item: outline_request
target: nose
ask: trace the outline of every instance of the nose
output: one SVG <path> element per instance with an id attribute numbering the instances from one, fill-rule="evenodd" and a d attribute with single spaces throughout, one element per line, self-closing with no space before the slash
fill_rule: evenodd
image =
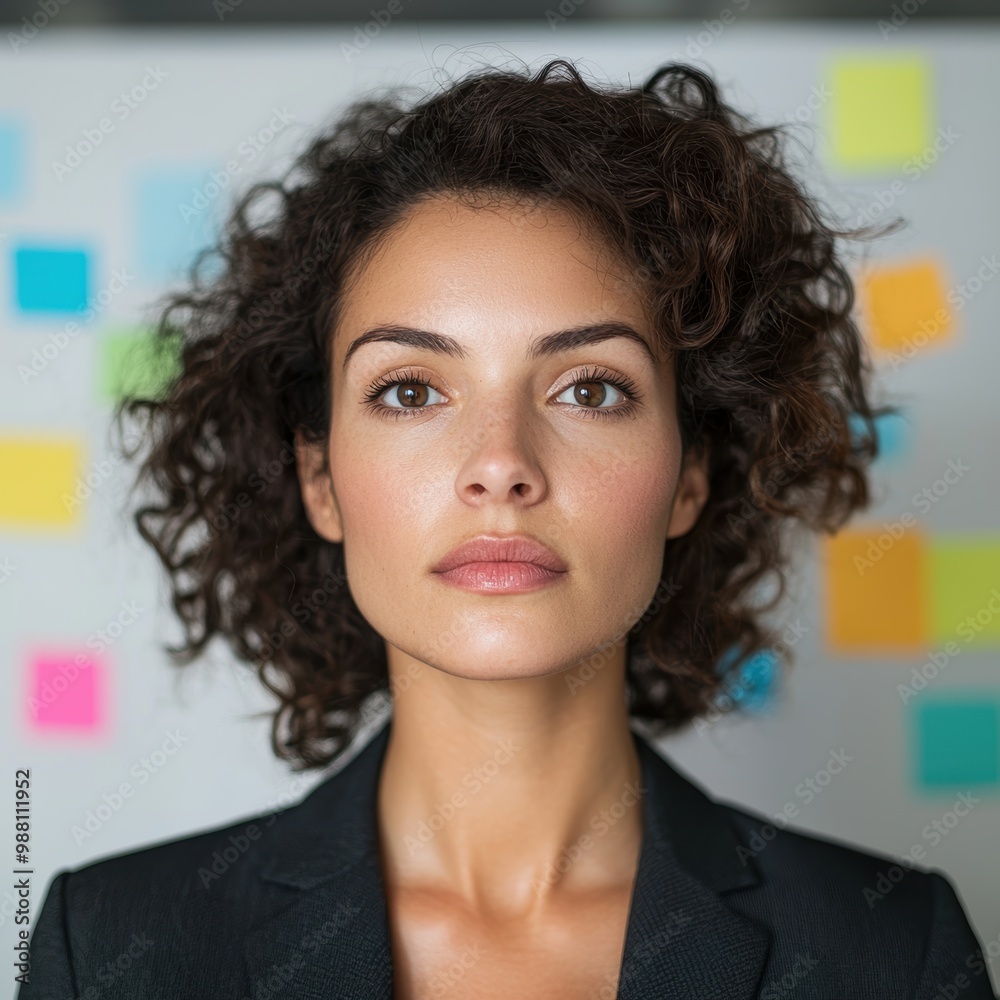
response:
<path id="1" fill-rule="evenodd" d="M 458 469 L 455 486 L 457 495 L 463 502 L 473 506 L 513 503 L 518 506 L 528 506 L 538 503 L 547 493 L 547 483 L 537 455 L 537 446 L 516 402 L 483 412 L 461 428 L 462 439 L 459 444 L 465 456 Z"/>

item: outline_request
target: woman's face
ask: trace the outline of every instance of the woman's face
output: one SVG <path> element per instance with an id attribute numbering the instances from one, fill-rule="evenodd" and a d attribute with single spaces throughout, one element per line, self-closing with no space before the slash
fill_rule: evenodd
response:
<path id="1" fill-rule="evenodd" d="M 414 661 L 466 678 L 540 677 L 575 665 L 609 642 L 621 641 L 650 604 L 662 575 L 664 542 L 692 527 L 708 495 L 704 467 L 689 461 L 683 469 L 672 362 L 651 357 L 653 340 L 637 288 L 622 279 L 622 269 L 562 208 L 473 208 L 439 195 L 412 209 L 347 291 L 334 341 L 330 481 L 321 470 L 321 455 L 300 445 L 299 473 L 310 521 L 323 538 L 344 544 L 348 584 L 359 610 L 386 642 L 390 669 L 407 669 Z M 528 590 L 469 590 L 432 570 L 456 545 L 482 535 L 528 534 L 554 551 L 566 569 Z M 607 325 L 634 330 L 639 339 L 617 336 L 537 347 L 558 331 Z M 423 331 L 430 335 L 399 342 L 390 332 L 352 348 L 358 337 L 388 327 Z"/>

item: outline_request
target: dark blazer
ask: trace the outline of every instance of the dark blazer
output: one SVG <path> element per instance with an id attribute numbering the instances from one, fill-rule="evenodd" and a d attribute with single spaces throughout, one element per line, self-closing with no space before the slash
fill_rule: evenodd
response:
<path id="1" fill-rule="evenodd" d="M 32 937 L 30 984 L 19 989 L 18 1000 L 250 998 L 391 1000 L 392 980 L 387 908 L 377 851 L 376 790 L 392 719 L 350 761 L 290 809 L 55 873 Z M 617 998 L 751 1000 L 958 997 L 962 1000 L 993 998 L 983 954 L 950 882 L 941 874 L 912 869 L 891 882 L 893 861 L 815 836 L 773 827 L 762 817 L 714 800 L 670 765 L 644 738 L 634 732 L 646 790 L 643 806 L 644 836 L 629 916 Z"/>

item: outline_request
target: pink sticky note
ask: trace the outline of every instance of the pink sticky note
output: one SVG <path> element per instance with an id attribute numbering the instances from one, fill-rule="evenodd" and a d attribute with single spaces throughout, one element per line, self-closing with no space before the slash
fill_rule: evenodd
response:
<path id="1" fill-rule="evenodd" d="M 45 653 L 37 655 L 29 664 L 28 692 L 26 714 L 29 727 L 47 733 L 70 730 L 96 733 L 103 729 L 106 721 L 106 670 L 103 663 L 88 653 L 77 652 L 63 654 Z"/>

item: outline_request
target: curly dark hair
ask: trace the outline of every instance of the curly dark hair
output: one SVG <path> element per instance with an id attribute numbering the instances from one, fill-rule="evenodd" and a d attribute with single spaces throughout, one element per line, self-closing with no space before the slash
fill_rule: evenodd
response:
<path id="1" fill-rule="evenodd" d="M 635 89 L 588 83 L 570 61 L 555 58 L 535 73 L 483 68 L 408 106 L 399 92 L 356 101 L 304 149 L 281 181 L 259 182 L 238 200 L 217 246 L 195 260 L 187 287 L 166 297 L 152 341 L 180 358 L 165 391 L 120 399 L 114 417 L 120 432 L 126 414 L 141 423 L 129 460 L 147 446 L 133 490 L 144 483 L 152 490 L 133 518 L 169 573 L 172 606 L 184 625 L 184 643 L 165 649 L 179 665 L 190 663 L 218 633 L 280 701 L 271 721 L 273 750 L 298 770 L 324 766 L 340 756 L 364 723 L 366 706 L 390 696 L 385 643 L 360 613 L 348 588 L 342 546 L 320 538 L 307 519 L 297 476 L 293 434 L 325 444 L 330 430 L 332 341 L 344 288 L 397 221 L 422 197 L 440 193 L 512 197 L 556 204 L 586 218 L 647 288 L 656 337 L 675 360 L 682 447 L 709 450 L 710 497 L 691 531 L 665 542 L 663 579 L 652 604 L 627 635 L 627 692 L 630 714 L 661 734 L 709 712 L 728 677 L 722 661 L 738 666 L 775 642 L 764 616 L 785 595 L 791 524 L 831 534 L 869 501 L 868 465 L 879 453 L 875 418 L 896 408 L 870 404 L 871 362 L 853 316 L 854 290 L 838 241 L 870 237 L 874 229 L 841 230 L 789 168 L 785 126 L 759 127 L 724 103 L 711 76 L 686 64 L 666 64 Z M 779 584 L 770 602 L 754 601 L 769 572 Z"/>

